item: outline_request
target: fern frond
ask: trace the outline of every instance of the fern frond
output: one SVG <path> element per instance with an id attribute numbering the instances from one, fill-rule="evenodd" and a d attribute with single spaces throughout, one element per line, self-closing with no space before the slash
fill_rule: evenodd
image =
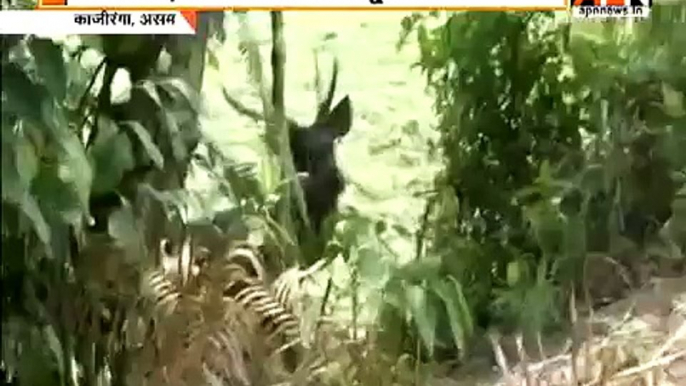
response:
<path id="1" fill-rule="evenodd" d="M 171 280 L 162 271 L 156 270 L 150 272 L 143 277 L 142 288 L 142 294 L 146 297 L 152 300 L 155 309 L 160 310 L 174 311 L 177 307 L 179 300 L 181 296 L 181 292 L 177 285 Z"/>
<path id="2" fill-rule="evenodd" d="M 290 311 L 294 313 L 298 316 L 302 314 L 302 310 L 299 310 L 297 306 L 305 294 L 302 284 L 304 279 L 310 276 L 315 272 L 322 268 L 326 263 L 323 259 L 306 270 L 302 270 L 298 267 L 291 268 L 283 272 L 271 285 L 271 289 L 276 299 Z"/>
<path id="3" fill-rule="evenodd" d="M 262 256 L 258 249 L 251 243 L 243 241 L 234 243 L 226 257 L 226 263 L 238 264 L 244 268 L 248 272 L 251 277 L 254 277 L 261 281 L 265 281 L 265 270 Z"/>
<path id="4" fill-rule="evenodd" d="M 261 326 L 268 335 L 267 341 L 271 341 L 280 336 L 289 341 L 299 338 L 300 334 L 299 322 L 295 316 L 281 304 L 263 284 L 262 282 L 256 279 L 246 278 L 228 283 L 224 289 L 224 296 L 235 301 L 254 313 L 259 316 Z"/>
<path id="5" fill-rule="evenodd" d="M 216 329 L 207 336 L 207 346 L 203 353 L 203 362 L 209 372 L 223 380 L 228 381 L 228 384 L 251 385 L 249 372 L 244 358 L 245 346 L 240 340 L 235 330 L 225 325 L 223 328 Z"/>
<path id="6" fill-rule="evenodd" d="M 282 273 L 271 285 L 271 290 L 278 302 L 292 312 L 296 309 L 295 303 L 300 291 L 300 283 L 299 270 L 296 268 L 292 268 Z"/>

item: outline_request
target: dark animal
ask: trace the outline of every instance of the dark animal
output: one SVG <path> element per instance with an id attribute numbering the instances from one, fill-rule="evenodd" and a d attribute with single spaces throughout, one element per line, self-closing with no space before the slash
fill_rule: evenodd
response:
<path id="1" fill-rule="evenodd" d="M 336 209 L 339 197 L 344 189 L 344 181 L 336 163 L 334 147 L 336 140 L 346 135 L 349 131 L 352 124 L 352 109 L 349 97 L 345 96 L 335 107 L 331 108 L 337 80 L 337 66 L 335 62 L 331 84 L 325 100 L 320 104 L 314 123 L 308 127 L 302 127 L 296 124 L 289 125 L 290 135 L 290 144 L 294 165 L 297 172 L 305 173 L 300 179 L 311 226 L 317 235 L 320 231 L 323 221 Z"/>

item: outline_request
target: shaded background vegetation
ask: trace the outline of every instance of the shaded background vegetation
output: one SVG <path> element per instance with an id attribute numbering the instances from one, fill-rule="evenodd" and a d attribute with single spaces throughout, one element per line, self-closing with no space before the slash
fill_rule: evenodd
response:
<path id="1" fill-rule="evenodd" d="M 2 42 L 3 368 L 7 382 L 24 385 L 169 384 L 273 384 L 279 382 L 333 384 L 422 384 L 426 362 L 477 357 L 487 329 L 535 333 L 566 330 L 570 295 L 593 307 L 612 301 L 656 276 L 683 275 L 686 242 L 685 159 L 686 28 L 683 5 L 655 7 L 649 20 L 637 22 L 572 23 L 566 15 L 551 13 L 427 13 L 372 19 L 359 30 L 301 37 L 312 40 L 319 68 L 326 69 L 332 56 L 340 57 L 342 85 L 375 81 L 375 74 L 356 71 L 360 55 L 337 53 L 335 42 L 348 33 L 380 44 L 369 49 L 387 51 L 389 67 L 413 68 L 424 77 L 427 94 L 408 95 L 405 104 L 387 107 L 385 99 L 352 91 L 353 129 L 338 144 L 337 160 L 348 183 L 342 204 L 319 240 L 302 239 L 290 217 L 298 192 L 291 162 L 278 139 L 289 117 L 311 119 L 330 73 L 315 71 L 310 47 L 295 52 L 291 32 L 313 20 L 287 12 L 284 29 L 265 14 L 203 14 L 197 36 L 6 37 Z M 277 288 L 293 267 L 315 266 L 315 274 L 298 273 L 289 288 L 305 345 L 294 371 L 285 367 L 242 312 L 211 297 L 214 280 L 206 292 L 196 292 L 187 271 L 169 293 L 154 294 L 167 256 L 183 256 L 182 240 L 192 234 L 192 245 L 222 256 L 228 240 L 248 239 L 264 251 L 267 275 Z M 286 54 L 284 107 L 271 95 L 272 82 L 285 67 L 266 60 L 277 46 Z M 266 116 L 267 125 L 234 112 L 229 102 L 237 100 Z M 391 28 L 394 41 L 375 40 L 376 35 Z M 171 293 L 178 302 L 171 312 L 164 307 Z M 159 248 L 162 238 L 172 239 L 170 251 Z M 384 107 L 392 118 L 374 117 Z M 307 92 L 295 88 L 303 81 Z"/>

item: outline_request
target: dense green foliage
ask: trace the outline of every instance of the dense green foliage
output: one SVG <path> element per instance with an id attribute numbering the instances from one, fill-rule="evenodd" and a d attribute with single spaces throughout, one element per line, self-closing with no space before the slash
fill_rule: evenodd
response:
<path id="1" fill-rule="evenodd" d="M 419 14 L 405 19 L 405 31 L 416 30 L 421 56 L 418 63 L 435 95 L 445 169 L 437 179 L 434 207 L 435 221 L 429 226 L 432 252 L 439 256 L 444 273 L 461 283 L 472 310 L 482 324 L 497 323 L 539 331 L 560 320 L 570 288 L 581 288 L 588 253 L 600 253 L 616 259 L 636 277 L 640 266 L 659 259 L 682 259 L 684 243 L 683 201 L 685 128 L 684 93 L 683 9 L 677 6 L 657 8 L 649 21 L 634 23 L 570 24 L 551 13 L 458 13 L 441 20 Z M 631 285 L 640 286 L 644 278 L 635 277 Z"/>

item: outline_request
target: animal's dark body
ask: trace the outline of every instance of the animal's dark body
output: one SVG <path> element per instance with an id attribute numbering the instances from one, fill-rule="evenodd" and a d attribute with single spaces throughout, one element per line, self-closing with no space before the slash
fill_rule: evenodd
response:
<path id="1" fill-rule="evenodd" d="M 314 123 L 308 127 L 299 126 L 291 121 L 289 125 L 290 135 L 290 144 L 293 161 L 296 171 L 305 175 L 300 179 L 310 223 L 316 234 L 320 232 L 323 221 L 336 209 L 339 197 L 344 189 L 344 182 L 336 162 L 334 146 L 337 140 L 345 136 L 350 130 L 352 123 L 352 108 L 350 98 L 346 95 L 335 107 L 331 107 L 335 91 L 338 70 L 337 63 L 334 63 L 332 79 L 325 99 L 319 106 Z"/>
<path id="2" fill-rule="evenodd" d="M 337 139 L 342 137 L 349 131 L 351 124 L 351 106 L 349 98 L 345 97 L 331 112 L 323 122 L 317 122 L 309 128 L 293 130 L 291 137 L 291 150 L 296 171 L 305 174 L 300 180 L 306 204 L 310 222 L 315 232 L 319 234 L 323 222 L 337 207 L 338 199 L 344 188 L 344 181 L 336 163 L 334 145 Z"/>

